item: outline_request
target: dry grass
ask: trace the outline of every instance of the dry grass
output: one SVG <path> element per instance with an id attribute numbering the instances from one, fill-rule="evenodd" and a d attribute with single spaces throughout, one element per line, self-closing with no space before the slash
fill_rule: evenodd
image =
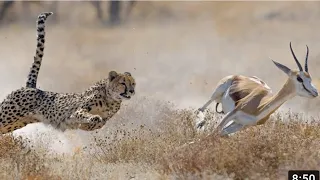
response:
<path id="1" fill-rule="evenodd" d="M 1 156 L 0 159 L 0 163 L 2 166 L 2 170 L 0 171 L 0 175 L 1 179 L 10 179 L 15 178 L 29 180 L 55 179 L 60 179 L 54 175 L 50 175 L 49 170 L 46 166 L 45 159 L 47 159 L 47 151 L 43 149 L 35 149 L 27 145 L 30 141 L 21 137 L 17 137 L 10 135 L 2 135 L 0 142 L 0 152 Z"/>
<path id="2" fill-rule="evenodd" d="M 5 158 L 10 157 L 19 152 L 23 149 L 23 144 L 20 137 L 17 138 L 11 135 L 2 135 L 0 141 L 0 158 Z"/>
<path id="3" fill-rule="evenodd" d="M 291 169 L 317 169 L 320 165 L 320 152 L 314 150 L 320 147 L 320 123 L 315 121 L 307 123 L 303 122 L 302 119 L 295 114 L 291 114 L 284 116 L 287 122 L 280 121 L 281 117 L 279 115 L 271 120 L 266 124 L 259 127 L 254 127 L 238 133 L 228 138 L 222 138 L 211 135 L 207 137 L 203 137 L 191 144 L 186 145 L 179 150 L 172 153 L 168 156 L 165 166 L 166 172 L 171 173 L 178 173 L 184 176 L 189 173 L 197 173 L 201 175 L 203 172 L 230 175 L 236 179 L 243 179 L 247 178 L 252 179 L 263 178 L 267 177 L 274 179 L 286 178 L 286 172 Z"/>
<path id="4" fill-rule="evenodd" d="M 56 154 L 52 155 L 38 148 L 26 147 L 22 148 L 22 139 L 16 139 L 11 136 L 4 136 L 1 141 L 3 150 L 1 159 L 10 162 L 14 162 L 10 167 L 15 170 L 21 161 L 20 173 L 11 172 L 8 177 L 12 177 L 18 174 L 27 179 L 37 178 L 55 179 L 68 177 L 72 179 L 79 177 L 89 180 L 98 170 L 94 168 L 99 166 L 106 171 L 112 166 L 128 167 L 132 169 L 139 169 L 140 173 L 152 172 L 151 179 L 159 179 L 180 178 L 184 179 L 195 178 L 208 178 L 253 179 L 261 178 L 274 179 L 285 179 L 288 169 L 317 169 L 320 165 L 320 123 L 314 120 L 306 121 L 301 115 L 289 112 L 285 114 L 276 114 L 267 124 L 251 128 L 227 138 L 207 136 L 207 131 L 198 134 L 194 129 L 194 115 L 191 109 L 176 110 L 169 104 L 165 102 L 155 102 L 163 118 L 150 126 L 142 124 L 128 126 L 124 125 L 96 136 L 93 143 L 81 149 L 77 149 L 69 162 L 65 156 Z M 84 165 L 78 165 L 81 172 L 60 171 L 58 174 L 59 165 L 65 168 L 71 164 L 74 166 L 79 163 Z M 208 110 L 206 118 L 216 121 L 218 116 Z M 129 106 L 125 111 L 132 116 L 142 112 L 132 111 Z M 85 168 L 85 163 L 90 167 L 88 171 L 81 171 L 81 168 Z M 8 174 L 8 172 L 0 172 L 0 174 Z"/>
<path id="5" fill-rule="evenodd" d="M 191 110 L 176 110 L 170 109 L 165 112 L 168 116 L 157 126 L 158 130 L 146 130 L 143 128 L 125 136 L 121 141 L 117 141 L 110 144 L 99 144 L 100 149 L 105 150 L 107 155 L 103 156 L 104 162 L 127 162 L 146 163 L 155 168 L 164 174 L 187 178 L 198 176 L 202 177 L 216 174 L 234 177 L 236 179 L 243 179 L 248 178 L 252 179 L 268 177 L 272 179 L 286 178 L 286 172 L 290 169 L 317 169 L 320 165 L 320 152 L 314 150 L 320 148 L 320 123 L 314 120 L 306 122 L 300 114 L 289 113 L 282 115 L 278 114 L 266 124 L 258 127 L 254 127 L 234 135 L 229 138 L 223 138 L 210 136 L 206 137 L 206 133 L 198 134 L 193 129 L 194 116 Z M 215 121 L 212 117 L 217 117 L 214 113 L 208 112 L 207 116 L 211 121 Z M 123 130 L 121 134 L 125 134 Z"/>

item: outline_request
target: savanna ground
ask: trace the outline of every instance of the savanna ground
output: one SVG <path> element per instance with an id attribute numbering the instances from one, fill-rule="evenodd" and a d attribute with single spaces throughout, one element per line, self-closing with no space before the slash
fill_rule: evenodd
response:
<path id="1" fill-rule="evenodd" d="M 275 68 L 268 58 L 270 57 L 293 68 L 296 67 L 289 50 L 290 40 L 299 59 L 303 61 L 305 53 L 305 43 L 310 47 L 309 69 L 317 86 L 320 75 L 319 47 L 319 36 L 320 2 L 138 2 L 126 24 L 119 27 L 109 28 L 97 21 L 92 7 L 86 2 L 60 2 L 57 13 L 59 17 L 56 23 L 48 19 L 46 49 L 37 85 L 44 90 L 63 92 L 82 91 L 94 82 L 106 76 L 110 70 L 129 71 L 136 77 L 137 84 L 136 97 L 125 103 L 119 113 L 100 130 L 95 132 L 71 131 L 61 133 L 40 124 L 30 125 L 9 135 L 1 135 L 0 146 L 0 179 L 246 179 L 286 179 L 288 169 L 320 169 L 320 125 L 317 108 L 320 103 L 319 99 L 308 100 L 298 97 L 289 101 L 264 125 L 251 128 L 227 138 L 207 136 L 214 126 L 222 118 L 209 109 L 206 116 L 212 121 L 203 133 L 196 132 L 194 128 L 195 119 L 194 110 L 207 100 L 219 79 L 230 74 L 255 75 L 265 80 L 275 92 L 280 88 L 286 77 L 283 73 Z M 23 85 L 34 53 L 35 39 L 35 17 L 46 8 L 34 5 L 30 14 L 23 15 L 18 7 L 10 13 L 12 19 L 17 18 L 14 22 L 6 22 L 0 29 L 1 77 L 1 97 L 4 98 L 10 91 Z"/>

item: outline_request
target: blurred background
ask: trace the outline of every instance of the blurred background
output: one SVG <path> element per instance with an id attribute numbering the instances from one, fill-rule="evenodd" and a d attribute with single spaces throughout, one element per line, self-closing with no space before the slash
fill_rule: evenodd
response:
<path id="1" fill-rule="evenodd" d="M 218 81 L 225 76 L 232 74 L 254 75 L 264 80 L 276 93 L 288 77 L 274 66 L 269 57 L 292 68 L 297 68 L 289 49 L 289 44 L 291 40 L 295 53 L 303 64 L 306 52 L 305 44 L 310 47 L 309 62 L 309 70 L 315 83 L 319 88 L 320 68 L 320 27 L 319 23 L 320 15 L 320 2 L 213 2 L 125 1 L 118 2 L 100 1 L 67 2 L 59 1 L 52 2 L 48 1 L 5 1 L 0 3 L 0 42 L 1 64 L 0 79 L 2 83 L 0 95 L 2 99 L 13 90 L 24 85 L 35 52 L 36 40 L 36 19 L 39 13 L 45 11 L 51 11 L 55 13 L 48 18 L 46 28 L 46 40 L 44 57 L 38 80 L 38 85 L 42 90 L 61 92 L 78 92 L 82 91 L 101 78 L 105 78 L 110 70 L 131 72 L 137 81 L 136 97 L 127 102 L 128 107 L 134 102 L 139 105 L 138 98 L 143 97 L 158 99 L 173 102 L 180 108 L 191 107 L 199 108 L 211 95 Z M 282 109 L 290 108 L 295 111 L 303 111 L 307 114 L 317 115 L 319 99 L 308 100 L 300 97 L 296 97 L 283 105 Z M 37 131 L 49 131 L 40 124 L 34 124 L 21 129 L 16 133 L 25 133 Z M 149 106 L 142 111 L 146 112 L 150 110 Z"/>

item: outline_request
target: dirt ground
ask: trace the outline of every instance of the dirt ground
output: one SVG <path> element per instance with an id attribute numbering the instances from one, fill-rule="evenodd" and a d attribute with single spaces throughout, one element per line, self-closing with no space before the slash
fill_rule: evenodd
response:
<path id="1" fill-rule="evenodd" d="M 283 113 L 264 127 L 260 127 L 244 132 L 230 140 L 220 140 L 231 147 L 243 147 L 244 143 L 253 148 L 245 150 L 254 154 L 260 151 L 258 147 L 265 146 L 259 141 L 268 139 L 265 143 L 278 147 L 275 142 L 279 142 L 279 149 L 265 147 L 264 152 L 273 154 L 273 158 L 256 156 L 241 160 L 252 164 L 250 173 L 239 176 L 242 172 L 234 162 L 242 156 L 241 151 L 232 155 L 233 160 L 220 159 L 219 163 L 209 154 L 226 155 L 228 146 L 215 141 L 211 141 L 194 134 L 190 125 L 178 123 L 190 123 L 190 111 L 185 108 L 198 108 L 210 97 L 217 82 L 223 77 L 231 74 L 254 75 L 264 80 L 275 92 L 279 90 L 287 77 L 273 65 L 269 57 L 292 68 L 297 68 L 289 50 L 290 41 L 299 60 L 304 63 L 306 44 L 310 47 L 309 62 L 309 70 L 317 87 L 320 87 L 319 54 L 320 45 L 319 36 L 320 2 L 138 2 L 125 24 L 118 27 L 109 27 L 97 20 L 92 6 L 87 2 L 59 2 L 56 22 L 48 18 L 46 29 L 46 41 L 44 58 L 38 80 L 38 87 L 44 90 L 62 92 L 72 92 L 84 90 L 96 81 L 107 76 L 109 70 L 130 71 L 137 80 L 136 97 L 125 103 L 122 111 L 102 129 L 96 132 L 71 131 L 60 133 L 41 124 L 34 124 L 13 132 L 15 136 L 21 136 L 29 139 L 26 152 L 19 149 L 9 157 L 0 160 L 4 170 L 0 175 L 1 179 L 12 179 L 13 177 L 55 179 L 220 179 L 238 179 L 259 177 L 259 173 L 271 178 L 284 178 L 286 170 L 291 167 L 304 168 L 320 167 L 320 152 L 310 153 L 307 147 L 311 144 L 319 150 L 319 125 L 315 121 L 313 126 L 300 124 L 306 117 L 318 120 L 318 112 L 319 98 L 311 100 L 297 97 L 285 103 L 278 112 Z M 0 26 L 0 50 L 1 56 L 0 79 L 2 83 L 0 97 L 4 98 L 11 91 L 24 85 L 35 52 L 36 38 L 35 20 L 39 12 L 46 11 L 46 6 L 31 5 L 29 14 L 23 14 L 22 8 L 18 3 L 14 10 L 9 11 L 10 18 Z M 146 140 L 143 134 L 136 134 L 140 142 L 125 139 L 124 143 L 111 141 L 106 144 L 96 143 L 110 136 L 123 126 L 125 133 L 142 125 L 154 133 Z M 208 142 L 208 147 L 200 141 L 198 149 L 191 147 L 203 161 L 183 159 L 195 155 L 190 152 L 181 153 L 178 148 L 183 144 L 198 138 Z M 300 152 L 283 149 L 286 143 L 286 139 L 289 147 L 299 144 L 304 144 Z M 260 160 L 267 170 L 254 169 L 254 160 Z M 277 119 L 293 119 L 296 124 L 282 125 Z M 181 129 L 176 134 L 162 130 L 163 123 L 166 128 Z M 303 165 L 298 163 L 303 157 L 311 158 L 318 162 L 305 161 Z M 216 147 L 217 143 L 222 146 L 213 153 L 205 148 Z M 163 159 L 174 156 L 168 152 L 177 153 L 170 164 Z M 35 165 L 27 165 L 31 161 L 40 166 L 34 169 L 27 169 Z M 295 112 L 302 113 L 301 116 L 290 115 Z M 8 145 L 18 146 L 15 141 Z M 214 159 L 210 163 L 205 157 Z M 203 168 L 206 164 L 213 168 Z M 195 163 L 193 167 L 185 165 Z M 283 141 L 276 136 L 283 136 Z M 4 139 L 5 143 L 13 141 Z M 220 119 L 214 116 L 215 122 Z M 11 168 L 16 170 L 8 173 Z M 284 157 L 281 153 L 290 155 Z M 67 167 L 73 167 L 69 172 Z M 170 125 L 182 126 L 178 128 Z"/>

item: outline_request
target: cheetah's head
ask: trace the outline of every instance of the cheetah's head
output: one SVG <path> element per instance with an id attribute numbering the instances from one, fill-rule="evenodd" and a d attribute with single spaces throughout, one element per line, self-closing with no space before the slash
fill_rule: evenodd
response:
<path id="1" fill-rule="evenodd" d="M 111 93 L 113 97 L 117 99 L 124 99 L 126 100 L 131 98 L 135 93 L 135 88 L 136 84 L 135 80 L 131 75 L 131 73 L 127 72 L 123 73 L 123 74 L 115 72 L 116 71 L 110 71 L 109 74 L 109 84 L 108 88 L 110 95 Z"/>

